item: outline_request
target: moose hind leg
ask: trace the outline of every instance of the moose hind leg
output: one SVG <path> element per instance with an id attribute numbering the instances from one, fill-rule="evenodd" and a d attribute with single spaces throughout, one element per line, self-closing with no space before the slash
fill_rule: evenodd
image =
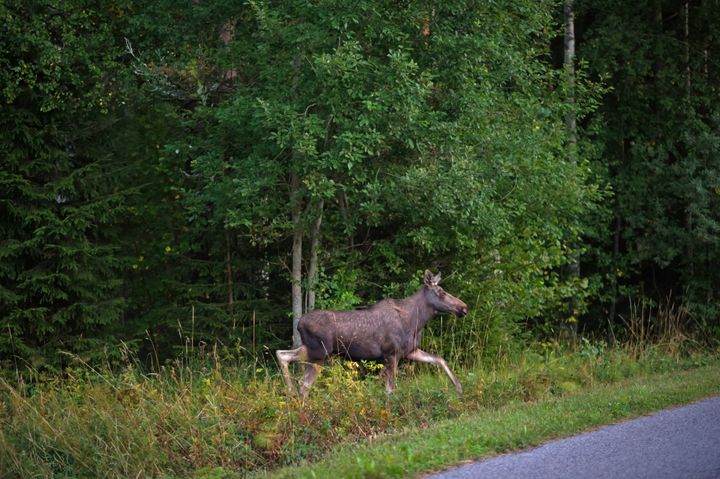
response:
<path id="1" fill-rule="evenodd" d="M 305 345 L 292 350 L 277 350 L 276 354 L 284 381 L 288 391 L 288 394 L 296 397 L 297 393 L 290 374 L 289 367 L 290 362 L 296 362 L 304 360 L 307 356 Z"/>
<path id="2" fill-rule="evenodd" d="M 397 372 L 398 360 L 397 356 L 392 356 L 385 359 L 384 363 L 385 369 L 384 373 L 385 379 L 385 386 L 387 394 L 393 394 L 395 387 L 395 379 Z"/>
<path id="3" fill-rule="evenodd" d="M 308 363 L 301 379 L 300 384 L 300 394 L 303 401 L 307 398 L 309 391 L 319 372 L 320 364 L 316 363 Z"/>
<path id="4" fill-rule="evenodd" d="M 457 391 L 458 395 L 462 395 L 462 387 L 448 366 L 446 362 L 442 357 L 428 353 L 419 349 L 416 349 L 406 356 L 407 359 L 425 363 L 432 363 L 440 365 L 453 383 Z"/>

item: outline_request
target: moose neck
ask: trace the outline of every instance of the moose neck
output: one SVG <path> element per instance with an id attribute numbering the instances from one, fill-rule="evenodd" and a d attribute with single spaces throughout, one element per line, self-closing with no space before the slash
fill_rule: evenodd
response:
<path id="1" fill-rule="evenodd" d="M 411 323 L 409 326 L 418 330 L 423 328 L 427 322 L 435 316 L 437 312 L 433 306 L 429 302 L 425 296 L 425 287 L 421 287 L 416 293 L 405 300 L 408 307 L 408 317 Z"/>

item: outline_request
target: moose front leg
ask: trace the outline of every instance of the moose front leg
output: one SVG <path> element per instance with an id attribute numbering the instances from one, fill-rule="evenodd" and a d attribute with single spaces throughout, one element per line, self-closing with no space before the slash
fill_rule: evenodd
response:
<path id="1" fill-rule="evenodd" d="M 462 395 L 462 386 L 449 368 L 446 362 L 442 357 L 428 353 L 419 349 L 415 349 L 405 357 L 410 360 L 426 363 L 432 363 L 440 365 L 448 376 L 456 388 L 458 395 Z"/>

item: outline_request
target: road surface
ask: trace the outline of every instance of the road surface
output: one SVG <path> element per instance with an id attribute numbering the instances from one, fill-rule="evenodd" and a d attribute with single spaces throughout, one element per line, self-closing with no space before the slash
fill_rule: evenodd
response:
<path id="1" fill-rule="evenodd" d="M 720 396 L 689 405 L 661 411 L 652 415 L 610 426 L 568 438 L 550 442 L 533 449 L 491 458 L 427 477 L 427 479 L 475 479 L 490 478 L 513 479 L 625 479 L 686 479 L 720 479 Z"/>

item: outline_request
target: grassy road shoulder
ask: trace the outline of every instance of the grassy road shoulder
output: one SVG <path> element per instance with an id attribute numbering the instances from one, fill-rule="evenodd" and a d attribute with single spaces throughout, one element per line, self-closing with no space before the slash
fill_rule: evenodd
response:
<path id="1" fill-rule="evenodd" d="M 686 371 L 675 371 L 589 387 L 573 394 L 555 396 L 532 403 L 515 402 L 498 409 L 487 409 L 442 422 L 425 430 L 409 429 L 402 433 L 386 437 L 372 443 L 354 444 L 339 448 L 320 462 L 278 470 L 271 476 L 281 478 L 300 477 L 324 478 L 412 477 L 492 454 L 539 444 L 550 439 L 566 436 L 606 424 L 634 417 L 675 405 L 682 404 L 720 393 L 720 363 L 716 360 L 703 367 Z"/>

